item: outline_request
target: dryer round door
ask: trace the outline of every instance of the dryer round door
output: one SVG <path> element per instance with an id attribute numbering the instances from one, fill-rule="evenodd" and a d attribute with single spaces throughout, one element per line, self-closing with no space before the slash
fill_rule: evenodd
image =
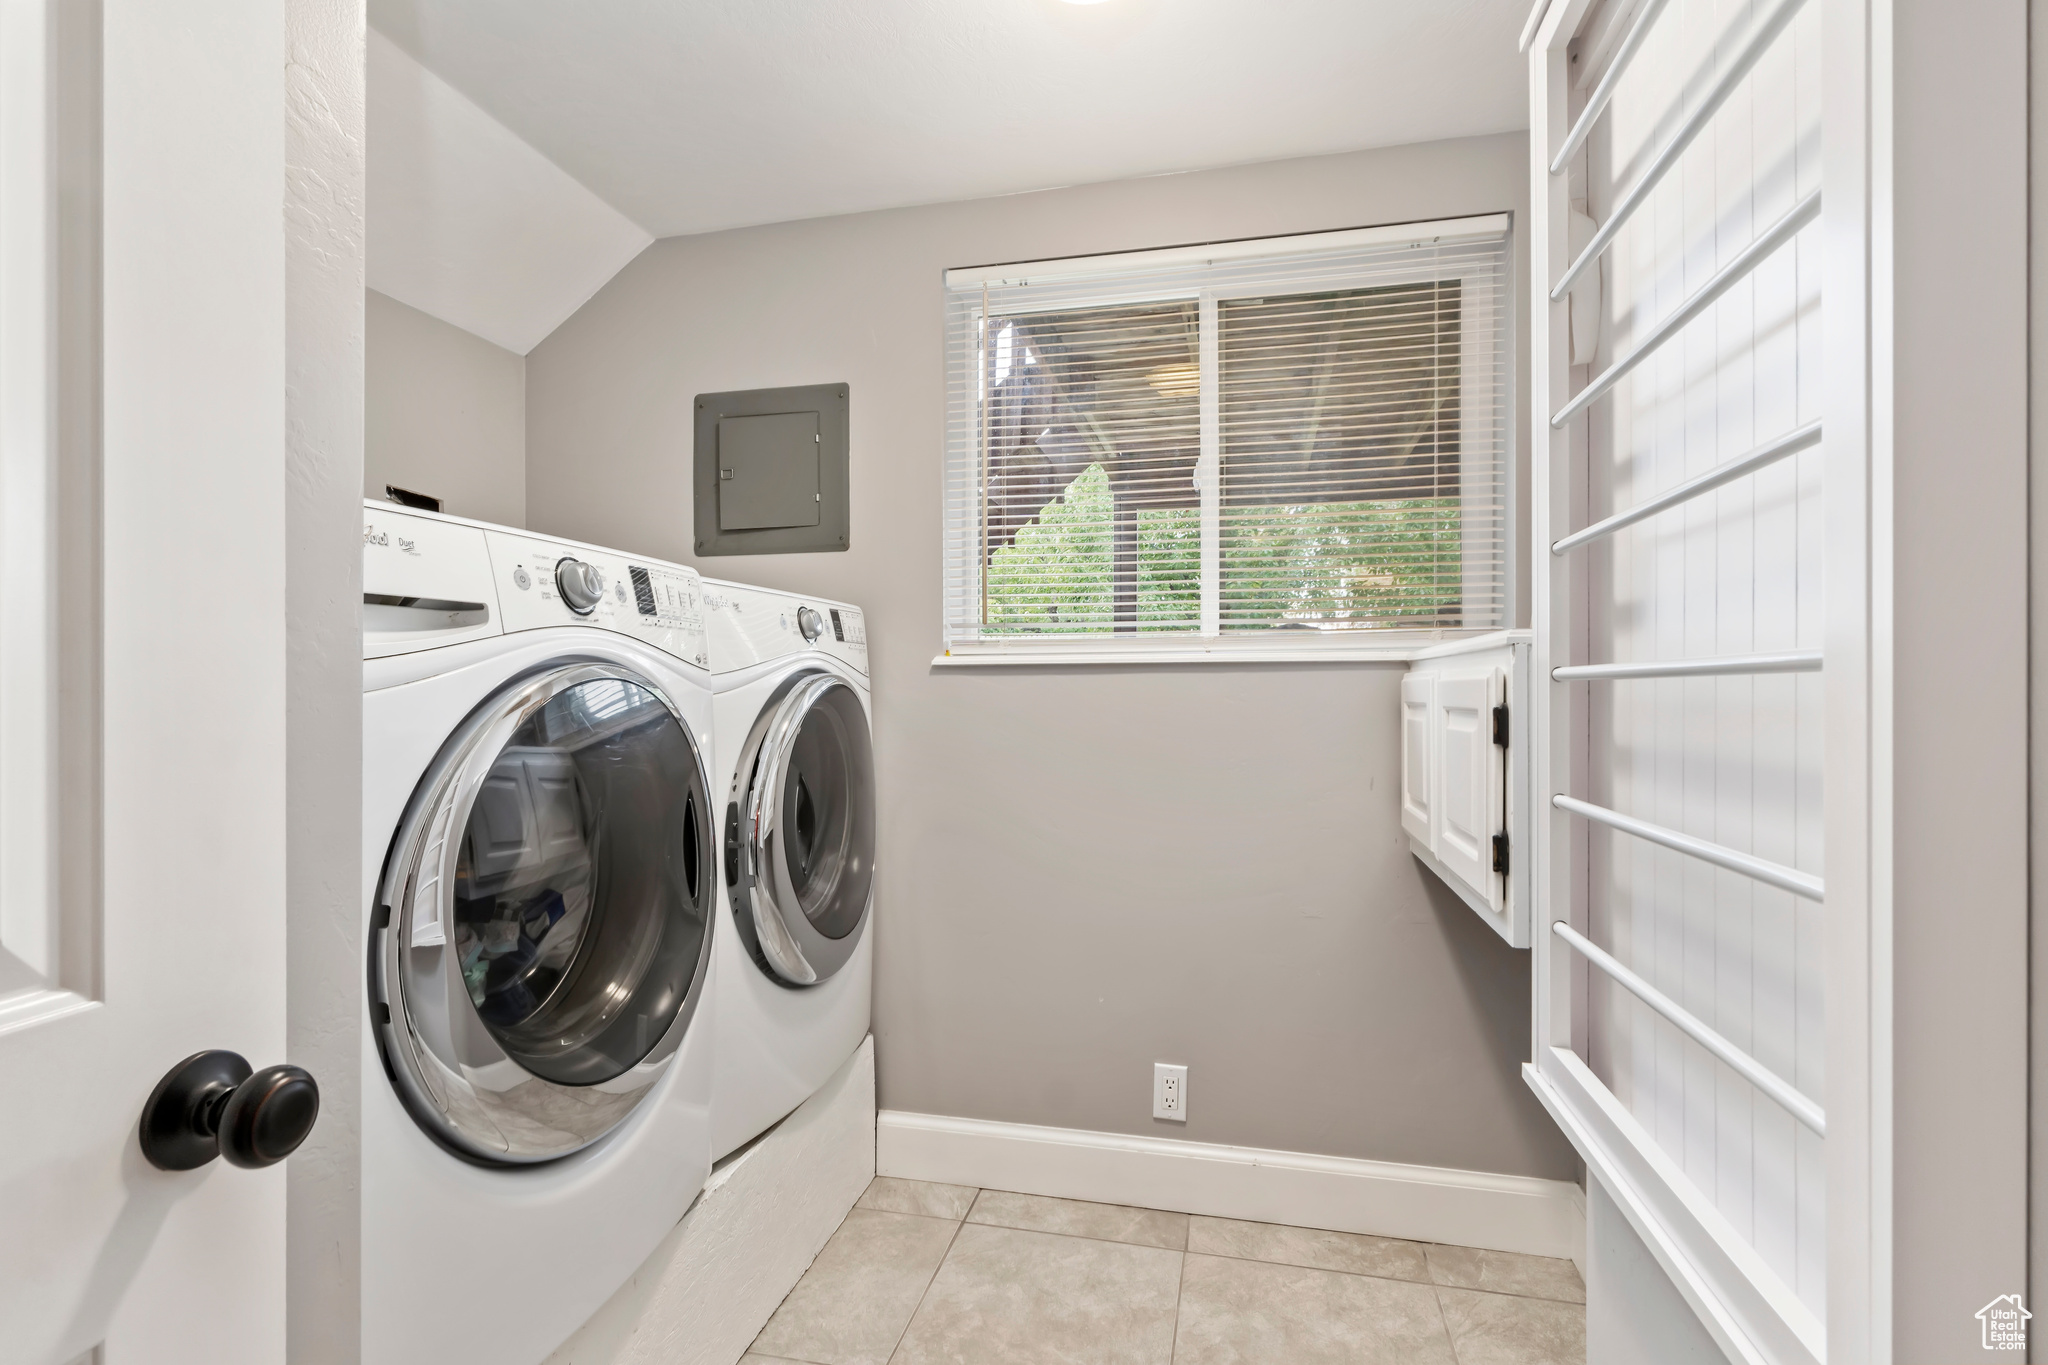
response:
<path id="1" fill-rule="evenodd" d="M 809 671 L 789 678 L 763 711 L 739 757 L 725 831 L 726 877 L 737 928 L 754 961 L 776 981 L 791 987 L 811 986 L 832 976 L 850 959 L 869 918 L 874 870 L 875 812 L 873 760 L 867 713 L 852 685 L 833 674 Z"/>
<path id="2" fill-rule="evenodd" d="M 708 967 L 713 886 L 712 827 L 702 755 L 680 713 L 654 682 L 615 664 L 564 660 L 507 686 L 476 709 L 450 739 L 416 791 L 389 853 L 371 945 L 370 998 L 381 1046 L 406 1107 L 430 1135 L 465 1158 L 522 1165 L 559 1158 L 599 1140 L 645 1101 L 673 1058 L 698 1002 Z"/>

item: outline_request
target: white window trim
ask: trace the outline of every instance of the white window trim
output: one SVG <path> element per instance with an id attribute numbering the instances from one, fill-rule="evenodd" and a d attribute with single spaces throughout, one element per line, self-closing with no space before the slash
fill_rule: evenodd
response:
<path id="1" fill-rule="evenodd" d="M 950 269 L 945 272 L 946 289 L 1011 287 L 1155 269 L 1393 245 L 1418 247 L 1499 238 L 1509 233 L 1510 214 L 1493 214 L 1285 236 L 1215 242 L 1160 249 Z M 1189 297 L 1186 290 L 1163 297 Z"/>
<path id="2" fill-rule="evenodd" d="M 1156 637 L 1152 639 L 1120 637 L 1113 646 L 1092 648 L 1077 641 L 1011 640 L 956 644 L 931 660 L 931 666 L 960 668 L 1098 665 L 1135 666 L 1216 663 L 1402 663 L 1475 651 L 1528 640 L 1526 628 L 1456 630 L 1446 628 L 1406 631 L 1348 632 L 1347 636 L 1372 635 L 1370 640 L 1328 638 L 1278 646 L 1258 637 Z"/>

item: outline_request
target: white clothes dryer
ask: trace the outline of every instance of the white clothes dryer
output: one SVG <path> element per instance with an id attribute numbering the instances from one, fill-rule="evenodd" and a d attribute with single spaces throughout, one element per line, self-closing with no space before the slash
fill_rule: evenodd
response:
<path id="1" fill-rule="evenodd" d="M 722 818 L 721 924 L 717 939 L 717 1061 L 711 1143 L 714 1160 L 742 1146 L 810 1098 L 856 1051 L 869 1030 L 872 981 L 872 909 L 876 816 L 865 617 L 853 605 L 708 579 L 703 580 Z"/>
<path id="2" fill-rule="evenodd" d="M 366 503 L 364 517 L 364 1061 L 362 1095 L 362 1358 L 388 1365 L 536 1365 L 622 1285 L 687 1209 L 709 1172 L 714 1010 L 709 1007 L 718 880 L 709 738 L 712 720 L 700 582 L 694 570 L 519 531 Z"/>

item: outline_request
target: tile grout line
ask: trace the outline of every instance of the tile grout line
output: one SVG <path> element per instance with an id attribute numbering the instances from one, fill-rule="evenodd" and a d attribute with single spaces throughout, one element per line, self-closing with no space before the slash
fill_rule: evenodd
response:
<path id="1" fill-rule="evenodd" d="M 780 1362 L 786 1361 L 791 1365 L 827 1365 L 826 1362 L 809 1361 L 802 1357 L 792 1356 L 768 1356 L 754 1351 L 751 1343 L 741 1358 L 742 1365 L 748 1356 L 757 1355 L 764 1359 Z"/>
<path id="2" fill-rule="evenodd" d="M 854 1211 L 864 1211 L 882 1213 L 901 1213 L 897 1210 L 879 1209 L 864 1205 L 857 1200 L 854 1206 L 842 1217 L 841 1224 L 835 1228 L 832 1235 L 836 1236 L 839 1230 L 844 1227 L 846 1221 Z M 774 1312 L 770 1316 L 771 1324 L 774 1317 L 795 1293 L 797 1288 L 807 1276 L 811 1267 L 807 1266 L 803 1274 L 799 1276 L 798 1282 L 786 1293 Z M 791 1365 L 828 1365 L 824 1362 L 808 1361 L 801 1357 L 785 1356 L 776 1356 L 771 1359 L 791 1361 Z M 955 1238 L 962 1220 L 949 1220 L 937 1215 L 913 1214 L 907 1214 L 901 1216 L 908 1216 L 929 1218 L 935 1221 L 952 1221 L 955 1225 Z M 754 1342 L 750 1342 L 743 1355 L 754 1354 L 754 1346 L 758 1341 L 761 1333 L 757 1333 Z M 898 1342 L 894 1345 L 900 1345 L 902 1333 L 899 1333 Z M 947 1251 L 950 1254 L 951 1240 L 949 1239 Z M 921 1293 L 918 1307 L 922 1305 L 923 1297 Z M 768 1324 L 764 1324 L 761 1331 L 765 1332 Z M 815 1265 L 817 1257 L 813 1256 L 812 1265 Z M 893 1358 L 895 1346 L 892 1346 L 891 1354 Z M 929 1280 L 926 1287 L 927 1293 L 929 1288 Z M 822 1255 L 823 1247 L 818 1254 Z M 941 1263 L 945 1260 L 942 1254 Z M 970 1209 L 973 1204 L 970 1199 Z M 978 1189 L 976 1193 L 978 1198 Z"/>
<path id="3" fill-rule="evenodd" d="M 1176 1291 L 1176 1303 L 1173 1321 L 1173 1329 L 1169 1344 L 1169 1356 L 1168 1365 L 1173 1365 L 1177 1358 L 1178 1340 L 1178 1328 L 1180 1320 L 1184 1290 L 1186 1262 L 1189 1254 L 1184 1245 L 1180 1253 L 1180 1263 Z"/>
<path id="4" fill-rule="evenodd" d="M 1282 1266 L 1433 1289 L 1444 1289 L 1533 1302 L 1562 1304 L 1584 1309 L 1584 1301 L 1551 1297 L 1546 1295 L 1441 1283 L 1432 1278 L 1412 1279 L 1391 1275 L 1216 1251 L 1194 1251 L 1191 1247 L 1183 1250 L 1182 1255 L 1199 1255 L 1254 1264 Z M 1106 1244 L 1171 1251 L 1176 1249 L 1155 1243 L 1135 1242 L 1089 1234 L 1024 1227 L 1008 1224 L 977 1222 L 970 1218 L 961 1221 L 968 1224 L 1046 1236 L 1095 1241 Z"/>
<path id="5" fill-rule="evenodd" d="M 945 1250 L 927 1282 L 917 1302 L 886 1359 L 893 1363 L 900 1352 L 903 1341 L 928 1295 L 932 1285 L 948 1260 L 961 1230 L 966 1224 L 966 1217 L 964 1213 L 962 1218 L 955 1223 L 954 1230 Z M 972 1211 L 974 1201 L 970 1201 L 968 1212 Z M 980 1192 L 977 1188 L 976 1197 L 977 1201 Z"/>
<path id="6" fill-rule="evenodd" d="M 1347 1270 L 1292 1261 L 1284 1261 L 1212 1251 L 1191 1252 L 1187 1253 L 1254 1264 L 1269 1265 L 1370 1279 L 1387 1283 L 1415 1285 L 1436 1290 L 1448 1290 L 1541 1303 L 1554 1303 L 1584 1309 L 1584 1300 L 1557 1299 L 1542 1295 L 1478 1288 L 1462 1285 L 1441 1283 L 1431 1279 L 1414 1280 L 1397 1276 Z"/>
<path id="7" fill-rule="evenodd" d="M 1462 1365 L 1462 1357 L 1457 1345 L 1456 1337 L 1449 1329 L 1447 1316 L 1444 1309 L 1441 1286 L 1434 1286 L 1433 1300 L 1438 1304 L 1440 1326 L 1443 1330 L 1446 1343 L 1451 1351 L 1453 1365 Z"/>
<path id="8" fill-rule="evenodd" d="M 965 1221 L 965 1217 L 953 1217 L 943 1214 L 925 1213 L 908 1210 L 883 1208 L 857 1204 L 848 1212 L 863 1211 L 923 1218 L 933 1221 L 940 1221 L 958 1223 Z"/>
<path id="9" fill-rule="evenodd" d="M 1584 1307 L 1584 1300 L 1565 1299 L 1547 1295 L 1440 1282 L 1434 1279 L 1432 1270 L 1428 1279 L 1410 1280 L 1397 1276 L 1339 1269 L 1332 1267 L 1213 1251 L 1194 1252 L 1190 1244 L 1179 1249 L 1185 1254 L 1198 1254 L 1262 1264 L 1282 1265 L 1394 1282 L 1419 1284 L 1436 1289 L 1448 1289 L 1543 1302 L 1560 1303 Z M 978 1187 L 966 1213 L 956 1220 L 943 1215 L 877 1208 L 856 1203 L 855 1208 L 867 1207 L 869 1211 L 895 1213 L 958 1223 L 973 1222 L 977 1225 L 1103 1242 L 1167 1250 L 1176 1249 L 1152 1243 L 1004 1223 L 978 1222 L 970 1217 L 981 1193 L 990 1191 L 1028 1198 L 1055 1200 L 1065 1197 L 1032 1195 L 1017 1191 L 994 1190 L 990 1187 Z M 1224 1219 L 1217 1215 L 1204 1215 L 1132 1205 L 1116 1205 L 1093 1201 L 1066 1200 L 1070 1202 L 1097 1204 L 1111 1208 L 1127 1208 L 1143 1212 L 1166 1214 L 1190 1219 L 1209 1218 L 1221 1221 L 1251 1222 L 1258 1226 L 1278 1227 L 1293 1231 L 1328 1232 L 1341 1236 L 1360 1236 L 1386 1242 L 1410 1245 L 1422 1250 L 1427 1268 L 1429 1248 L 1444 1247 L 1459 1251 L 1488 1250 L 1459 1244 L 1434 1242 L 1364 1233 L 1354 1234 L 1331 1229 L 1310 1228 L 1298 1225 L 1260 1223 L 1255 1220 Z M 1539 1256 L 1533 1253 L 1501 1252 L 1502 1255 L 1527 1256 L 1539 1260 L 1561 1260 L 1566 1259 Z"/>
<path id="10" fill-rule="evenodd" d="M 766 1332 L 768 1326 L 773 1322 L 774 1318 L 795 1294 L 797 1288 L 808 1274 L 825 1248 L 821 1247 L 818 1255 L 814 1255 L 811 1262 L 799 1276 L 797 1281 L 785 1294 L 774 1311 L 770 1314 L 768 1322 L 764 1323 L 742 1354 L 742 1359 L 749 1354 L 754 1354 L 754 1347 L 759 1341 L 761 1335 Z M 772 1357 L 772 1359 L 787 1359 L 792 1361 L 794 1365 L 818 1365 L 818 1362 L 804 1362 L 801 1358 L 783 1357 Z M 836 1226 L 831 1236 L 836 1236 L 838 1231 Z M 843 1216 L 841 1226 L 843 1226 L 845 1220 Z M 853 1210 L 849 1209 L 847 1217 Z M 826 1241 L 830 1242 L 830 1236 Z M 858 1208 L 857 1202 L 854 1207 Z"/>
<path id="11" fill-rule="evenodd" d="M 1463 1365 L 1462 1353 L 1449 1326 L 1445 1292 L 1457 1292 L 1475 1294 L 1491 1298 L 1512 1298 L 1525 1302 L 1555 1304 L 1585 1312 L 1585 1301 L 1552 1298 L 1540 1294 L 1498 1290 L 1437 1282 L 1434 1277 L 1434 1267 L 1428 1252 L 1439 1245 L 1464 1250 L 1460 1245 L 1423 1242 L 1410 1243 L 1423 1251 L 1427 1279 L 1415 1280 L 1380 1274 L 1214 1251 L 1195 1252 L 1192 1248 L 1193 1219 L 1202 1215 L 1180 1215 L 1190 1220 L 1189 1233 L 1182 1248 L 1162 1247 L 1155 1243 L 1137 1242 L 1073 1232 L 1056 1232 L 1040 1228 L 1022 1227 L 996 1222 L 982 1222 L 975 1225 L 1009 1231 L 1072 1240 L 1087 1240 L 1109 1245 L 1175 1251 L 1180 1257 L 1176 1288 L 1176 1300 L 1167 1365 L 1173 1365 L 1178 1358 L 1178 1328 L 1183 1314 L 1186 1263 L 1189 1256 L 1197 1254 L 1248 1264 L 1284 1267 L 1379 1281 L 1384 1283 L 1416 1285 L 1429 1288 L 1438 1307 L 1440 1328 L 1451 1353 L 1451 1365 Z M 953 1223 L 953 1229 L 940 1259 L 927 1279 L 918 1299 L 885 1360 L 888 1365 L 894 1365 L 901 1360 L 901 1351 L 909 1330 L 921 1312 L 938 1275 L 949 1261 L 961 1232 L 970 1221 L 984 1189 L 976 1187 L 965 1211 L 956 1219 L 936 1214 L 914 1213 L 893 1209 L 865 1208 L 870 1212 L 895 1214 Z M 796 1365 L 819 1365 L 797 1357 L 787 1357 Z M 1172 1214 L 1171 1210 L 1145 1210 L 1149 1212 Z M 1379 1239 L 1385 1241 L 1399 1241 L 1404 1239 Z M 754 1348 L 751 1342 L 747 1349 L 751 1353 Z M 857 1201 L 855 1209 L 863 1208 Z"/>
<path id="12" fill-rule="evenodd" d="M 1170 1251 L 1185 1250 L 1152 1242 L 1141 1242 L 1118 1238 L 1040 1228 L 1025 1227 L 1011 1224 L 979 1222 L 968 1218 L 973 1225 L 995 1228 L 1008 1231 L 1019 1231 L 1040 1235 L 1066 1237 L 1078 1240 L 1089 1240 L 1109 1244 Z"/>
<path id="13" fill-rule="evenodd" d="M 1418 1285 L 1436 1290 L 1450 1290 L 1532 1302 L 1560 1304 L 1585 1310 L 1584 1299 L 1560 1298 L 1539 1293 L 1497 1289 L 1437 1281 L 1427 1256 L 1428 1249 L 1441 1246 L 1457 1250 L 1485 1250 L 1457 1244 L 1429 1242 L 1409 1239 L 1380 1237 L 1376 1234 L 1338 1234 L 1374 1237 L 1378 1240 L 1413 1245 L 1424 1252 L 1426 1274 L 1430 1278 L 1419 1279 L 1284 1260 L 1279 1260 L 1220 1251 L 1195 1251 L 1192 1247 L 1192 1226 L 1186 1245 L 1179 1249 L 1183 1257 L 1183 1274 L 1186 1255 L 1196 1254 L 1254 1264 L 1274 1265 L 1377 1280 L 1389 1283 Z M 954 1222 L 957 1228 L 968 1224 L 1049 1236 L 1096 1241 L 1101 1243 L 1171 1251 L 1177 1249 L 1150 1242 L 1140 1242 L 1092 1234 L 974 1220 L 971 1215 L 985 1188 L 978 1188 L 966 1212 L 957 1220 L 938 1214 L 917 1213 L 895 1209 L 882 1209 L 866 1206 L 868 1211 Z M 1132 1205 L 1103 1205 L 1190 1218 L 1215 1217 L 1211 1215 L 1186 1214 L 1173 1210 L 1161 1210 Z M 1332 1231 L 1279 1224 L 1259 1224 L 1299 1231 Z M 1534 1255 L 1530 1253 L 1501 1253 L 1509 1255 Z M 1023 1196 L 1052 1199 L 1058 1196 Z M 993 1191 L 998 1193 L 1019 1194 L 1013 1191 Z M 1071 1201 L 1093 1203 L 1101 1201 Z M 1534 1259 L 1561 1259 L 1538 1257 Z"/>
<path id="14" fill-rule="evenodd" d="M 1583 1310 L 1586 1306 L 1585 1300 L 1559 1299 L 1538 1294 L 1518 1293 L 1511 1291 L 1485 1289 L 1432 1281 L 1409 1282 L 1426 1284 L 1433 1289 L 1476 1294 L 1500 1298 L 1512 1298 L 1522 1301 L 1537 1303 L 1554 1303 Z M 1385 1277 L 1367 1277 L 1372 1278 L 1389 1278 Z"/>

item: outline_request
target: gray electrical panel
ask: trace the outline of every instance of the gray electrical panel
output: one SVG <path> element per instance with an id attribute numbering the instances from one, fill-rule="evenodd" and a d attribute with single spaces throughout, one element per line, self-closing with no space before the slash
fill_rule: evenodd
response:
<path id="1" fill-rule="evenodd" d="M 848 384 L 833 384 L 697 395 L 695 407 L 694 488 L 696 554 L 713 555 L 839 551 L 849 547 Z"/>

